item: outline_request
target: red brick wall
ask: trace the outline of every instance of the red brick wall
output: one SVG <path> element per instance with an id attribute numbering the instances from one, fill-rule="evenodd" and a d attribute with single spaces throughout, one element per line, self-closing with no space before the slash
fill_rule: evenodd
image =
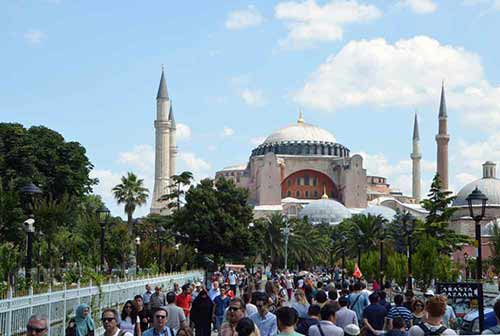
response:
<path id="1" fill-rule="evenodd" d="M 319 199 L 323 195 L 325 185 L 326 187 L 326 191 L 329 198 L 339 199 L 338 189 L 334 182 L 326 175 L 320 172 L 313 170 L 301 170 L 290 175 L 283 180 L 281 184 L 282 198 L 291 197 L 302 199 Z M 300 184 L 298 184 L 299 178 L 300 180 Z"/>

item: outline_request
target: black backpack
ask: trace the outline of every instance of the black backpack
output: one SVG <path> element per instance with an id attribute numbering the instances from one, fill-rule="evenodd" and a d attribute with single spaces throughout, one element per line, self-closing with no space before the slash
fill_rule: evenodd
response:
<path id="1" fill-rule="evenodd" d="M 444 326 L 442 326 L 438 329 L 434 331 L 432 331 L 423 323 L 421 323 L 417 325 L 424 333 L 425 336 L 437 336 L 442 334 L 447 328 Z"/>

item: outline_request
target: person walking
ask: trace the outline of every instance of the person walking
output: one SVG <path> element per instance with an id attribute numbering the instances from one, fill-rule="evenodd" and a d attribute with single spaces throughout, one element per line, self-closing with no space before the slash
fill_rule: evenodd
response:
<path id="1" fill-rule="evenodd" d="M 301 336 L 303 335 L 295 331 L 295 327 L 298 321 L 298 314 L 296 310 L 290 307 L 284 306 L 278 309 L 276 313 L 278 333 L 277 336 Z"/>
<path id="2" fill-rule="evenodd" d="M 254 322 L 249 318 L 242 318 L 237 324 L 235 329 L 237 336 L 260 336 L 260 332 L 258 328 L 256 327 Z"/>
<path id="3" fill-rule="evenodd" d="M 308 336 L 343 336 L 344 334 L 343 329 L 336 325 L 336 313 L 338 309 L 338 306 L 334 304 L 328 303 L 321 309 L 321 321 L 316 325 L 311 326 L 309 329 Z"/>
<path id="4" fill-rule="evenodd" d="M 175 331 L 169 328 L 166 324 L 168 313 L 166 306 L 158 307 L 153 316 L 152 328 L 149 329 L 144 332 L 143 336 L 175 336 Z"/>
<path id="5" fill-rule="evenodd" d="M 387 315 L 387 325 L 386 329 L 391 330 L 389 329 L 393 329 L 392 324 L 392 320 L 397 317 L 402 317 L 405 321 L 406 328 L 410 328 L 412 325 L 412 313 L 407 308 L 403 306 L 403 296 L 400 294 L 398 294 L 394 296 L 395 307 L 392 307 L 389 311 Z"/>
<path id="6" fill-rule="evenodd" d="M 66 329 L 66 336 L 93 336 L 95 332 L 95 324 L 90 314 L 90 307 L 86 304 L 80 304 L 77 308 L 75 313 L 75 317 L 70 320 L 67 328 Z"/>
<path id="7" fill-rule="evenodd" d="M 379 332 L 383 331 L 385 319 L 387 312 L 383 306 L 379 304 L 379 295 L 375 292 L 369 295 L 370 305 L 364 309 L 363 314 L 364 327 L 366 328 L 366 336 L 376 336 Z"/>
<path id="8" fill-rule="evenodd" d="M 185 317 L 187 321 L 187 325 L 189 325 L 189 316 L 192 303 L 192 297 L 190 293 L 190 291 L 189 284 L 185 284 L 180 288 L 182 289 L 182 293 L 176 296 L 175 300 L 175 304 L 183 310 L 184 314 Z M 168 294 L 167 296 L 167 302 L 168 300 Z"/>
<path id="9" fill-rule="evenodd" d="M 154 315 L 155 310 L 166 305 L 166 299 L 165 295 L 161 290 L 161 286 L 157 285 L 155 288 L 155 292 L 150 296 L 150 301 L 151 311 Z"/>
<path id="10" fill-rule="evenodd" d="M 134 298 L 134 303 L 136 308 L 137 314 L 140 320 L 140 324 L 141 332 L 142 332 L 146 331 L 149 327 L 150 322 L 151 320 L 151 316 L 150 311 L 145 309 L 143 301 L 143 297 L 140 295 L 136 295 Z"/>
<path id="11" fill-rule="evenodd" d="M 348 308 L 348 299 L 344 296 L 343 296 L 338 299 L 338 303 L 340 307 L 340 308 L 336 313 L 336 325 L 341 328 L 344 329 L 347 325 L 352 324 L 358 325 L 358 321 L 356 313 L 352 310 Z"/>
<path id="12" fill-rule="evenodd" d="M 103 310 L 101 317 L 102 322 L 104 330 L 104 336 L 134 336 L 129 332 L 123 331 L 118 327 L 119 323 L 119 317 L 118 312 L 114 309 L 108 308 Z"/>
<path id="13" fill-rule="evenodd" d="M 184 312 L 184 310 L 176 305 L 177 300 L 176 299 L 176 293 L 172 291 L 167 293 L 166 297 L 167 301 L 167 306 L 165 307 L 167 312 L 167 316 L 166 325 L 170 328 L 176 331 L 182 327 L 187 325 L 186 318 Z"/>
<path id="14" fill-rule="evenodd" d="M 299 321 L 296 328 L 297 332 L 304 335 L 308 335 L 308 331 L 311 326 L 314 325 L 318 324 L 321 318 L 320 311 L 321 313 L 321 308 L 318 304 L 314 304 L 309 306 L 308 311 L 308 317 L 304 319 L 299 319 Z"/>
<path id="15" fill-rule="evenodd" d="M 349 308 L 355 312 L 358 320 L 358 325 L 363 325 L 362 316 L 364 310 L 369 304 L 367 297 L 362 290 L 362 286 L 360 282 L 356 282 L 353 287 L 353 292 L 348 296 L 349 302 Z"/>
<path id="16" fill-rule="evenodd" d="M 43 336 L 47 335 L 48 327 L 48 320 L 47 316 L 35 314 L 31 316 L 28 320 L 26 327 L 27 333 L 28 336 Z"/>
<path id="17" fill-rule="evenodd" d="M 423 336 L 432 334 L 433 335 L 457 335 L 455 331 L 446 327 L 442 322 L 442 319 L 445 313 L 446 309 L 446 299 L 441 296 L 435 296 L 430 298 L 426 301 L 425 308 L 427 315 L 426 321 L 414 326 L 410 328 L 408 332 L 409 336 Z"/>
<path id="18" fill-rule="evenodd" d="M 226 295 L 226 289 L 221 287 L 220 291 L 220 295 L 216 297 L 213 301 L 214 305 L 213 317 L 215 322 L 215 330 L 220 331 L 220 325 L 221 327 L 223 321 L 226 308 L 228 307 L 231 299 Z"/>
<path id="19" fill-rule="evenodd" d="M 216 297 L 220 295 L 219 282 L 217 281 L 213 281 L 212 284 L 212 286 L 208 293 L 209 298 L 213 301 Z"/>
<path id="20" fill-rule="evenodd" d="M 258 312 L 254 314 L 249 317 L 255 324 L 257 326 L 261 336 L 275 336 L 277 333 L 277 328 L 276 317 L 273 313 L 269 312 L 269 308 L 270 302 L 269 298 L 267 294 L 263 292 L 256 292 L 254 296 L 255 305 L 257 306 Z"/>
<path id="21" fill-rule="evenodd" d="M 498 300 L 497 300 L 494 305 L 494 307 L 493 307 L 496 319 L 497 324 L 496 325 L 484 330 L 482 333 L 483 335 L 487 335 L 500 334 L 500 301 Z"/>
<path id="22" fill-rule="evenodd" d="M 213 313 L 213 303 L 205 289 L 202 289 L 201 291 L 193 302 L 190 313 L 191 320 L 194 324 L 195 328 L 195 336 L 211 336 L 211 324 Z"/>
<path id="23" fill-rule="evenodd" d="M 424 306 L 425 308 L 423 301 L 419 299 L 415 299 L 413 303 L 412 312 L 412 316 L 413 316 L 412 320 L 412 324 L 414 325 L 418 325 L 419 324 L 425 320 L 425 313 Z"/>
<path id="24" fill-rule="evenodd" d="M 294 296 L 295 300 L 296 301 L 292 303 L 292 308 L 296 309 L 299 315 L 299 318 L 307 318 L 307 315 L 308 309 L 310 305 L 306 298 L 305 293 L 302 289 L 298 288 L 300 289 L 296 289 Z"/>
<path id="25" fill-rule="evenodd" d="M 231 301 L 227 310 L 227 321 L 222 324 L 219 331 L 219 336 L 235 336 L 235 330 L 236 326 L 240 320 L 246 316 L 246 306 L 242 298 L 236 297 L 231 300 Z"/>
<path id="26" fill-rule="evenodd" d="M 246 315 L 245 316 L 247 317 L 257 312 L 258 311 L 256 306 L 254 305 L 256 304 L 251 303 L 251 294 L 247 292 L 245 292 L 242 296 L 242 298 L 245 304 L 245 311 Z"/>
<path id="27" fill-rule="evenodd" d="M 119 326 L 122 331 L 129 332 L 136 336 L 141 336 L 140 319 L 137 313 L 136 307 L 132 301 L 128 300 L 124 305 L 121 314 L 121 320 Z"/>
<path id="28" fill-rule="evenodd" d="M 145 310 L 149 311 L 151 310 L 150 299 L 152 294 L 153 294 L 151 286 L 151 284 L 146 284 L 145 287 L 146 291 L 145 292 L 142 296 Z"/>

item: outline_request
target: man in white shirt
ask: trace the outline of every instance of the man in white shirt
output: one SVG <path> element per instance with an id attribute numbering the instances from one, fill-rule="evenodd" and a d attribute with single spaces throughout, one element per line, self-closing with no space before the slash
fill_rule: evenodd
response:
<path id="1" fill-rule="evenodd" d="M 214 281 L 212 284 L 212 288 L 209 290 L 208 295 L 211 300 L 214 301 L 215 298 L 220 295 L 219 283 L 218 281 Z"/>
<path id="2" fill-rule="evenodd" d="M 410 336 L 424 336 L 430 333 L 437 335 L 457 335 L 455 331 L 444 326 L 441 322 L 446 309 L 446 299 L 441 296 L 435 296 L 428 299 L 425 305 L 425 310 L 427 313 L 427 317 L 426 322 L 416 325 L 410 328 L 408 334 Z"/>
<path id="3" fill-rule="evenodd" d="M 340 307 L 340 308 L 336 313 L 336 325 L 341 328 L 344 329 L 347 325 L 352 324 L 358 325 L 358 321 L 356 313 L 352 310 L 347 307 L 348 305 L 348 299 L 343 296 L 338 299 L 338 303 Z"/>
<path id="4" fill-rule="evenodd" d="M 174 291 L 167 293 L 166 300 L 167 298 L 167 306 L 165 307 L 167 311 L 167 318 L 166 325 L 176 331 L 181 327 L 186 325 L 186 318 L 183 309 L 179 307 L 175 304 L 176 299 L 176 295 Z"/>
<path id="5" fill-rule="evenodd" d="M 321 310 L 321 320 L 319 324 L 310 326 L 308 332 L 308 336 L 344 336 L 344 332 L 343 329 L 336 325 L 336 314 L 338 309 L 336 304 L 328 303 L 323 306 Z"/>

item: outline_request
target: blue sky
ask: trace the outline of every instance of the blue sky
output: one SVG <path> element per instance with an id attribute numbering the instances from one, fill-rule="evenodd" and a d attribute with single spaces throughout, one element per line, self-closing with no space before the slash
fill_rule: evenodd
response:
<path id="1" fill-rule="evenodd" d="M 252 148 L 274 130 L 296 121 L 299 107 L 304 108 L 305 121 L 326 128 L 354 153 L 363 153 L 368 173 L 387 176 L 393 187 L 409 193 L 411 168 L 409 160 L 413 114 L 418 109 L 423 156 L 424 188 L 428 186 L 435 169 L 435 140 L 440 85 L 443 79 L 447 88 L 450 142 L 450 185 L 455 189 L 481 175 L 481 162 L 488 160 L 500 161 L 500 78 L 498 37 L 500 13 L 500 0 L 311 1 L 153 1 L 141 2 L 48 0 L 28 1 L 18 0 L 1 2 L 0 19 L 2 50 L 0 57 L 0 120 L 31 125 L 45 125 L 62 133 L 66 139 L 78 141 L 86 147 L 101 183 L 95 190 L 102 195 L 116 215 L 123 212 L 111 199 L 110 189 L 126 171 L 135 171 L 152 190 L 155 99 L 162 63 L 165 67 L 169 92 L 180 128 L 178 170 L 193 170 L 197 178 L 211 176 L 224 166 L 246 162 Z M 138 215 L 147 213 L 148 206 L 138 210 Z"/>

